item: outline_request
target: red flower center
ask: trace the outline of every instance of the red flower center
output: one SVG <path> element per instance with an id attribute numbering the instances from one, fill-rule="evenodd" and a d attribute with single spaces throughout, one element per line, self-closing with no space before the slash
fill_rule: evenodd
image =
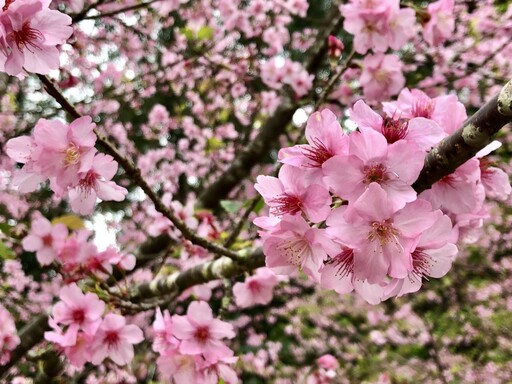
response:
<path id="1" fill-rule="evenodd" d="M 108 344 L 110 346 L 114 346 L 118 344 L 120 340 L 119 335 L 116 331 L 109 331 L 105 334 L 104 341 L 104 342 Z"/>
<path id="2" fill-rule="evenodd" d="M 381 130 L 383 134 L 386 138 L 389 144 L 391 144 L 399 140 L 404 139 L 407 134 L 408 130 L 408 126 L 409 122 L 405 119 L 398 119 L 386 117 L 383 122 Z"/>
<path id="3" fill-rule="evenodd" d="M 352 274 L 354 270 L 354 257 L 353 250 L 348 248 L 341 251 L 338 255 L 331 259 L 330 259 L 325 263 L 330 264 L 335 264 L 338 269 L 335 275 L 341 278 L 346 277 Z"/>
<path id="4" fill-rule="evenodd" d="M 386 176 L 387 168 L 383 164 L 379 163 L 373 163 L 369 165 L 366 165 L 363 169 L 364 177 L 364 181 L 368 184 L 372 182 L 376 182 L 379 183 L 387 180 L 387 174 Z"/>
<path id="5" fill-rule="evenodd" d="M 302 202 L 300 198 L 293 195 L 289 195 L 285 193 L 285 194 L 279 196 L 271 200 L 271 202 L 278 205 L 271 208 L 272 214 L 279 216 L 286 214 L 294 215 L 302 210 Z"/>
<path id="6" fill-rule="evenodd" d="M 32 28 L 29 21 L 25 21 L 22 26 L 21 30 L 11 32 L 10 36 L 12 37 L 15 42 L 17 47 L 21 51 L 24 47 L 28 50 L 33 53 L 33 49 L 40 49 L 39 42 L 44 40 L 44 36 L 39 30 Z"/>
<path id="7" fill-rule="evenodd" d="M 200 343 L 205 343 L 210 337 L 210 335 L 209 328 L 204 326 L 196 329 L 194 336 Z"/>
<path id="8" fill-rule="evenodd" d="M 83 309 L 75 309 L 72 313 L 72 315 L 73 321 L 79 324 L 81 324 L 85 319 L 85 313 Z"/>
<path id="9" fill-rule="evenodd" d="M 335 155 L 326 147 L 326 146 L 320 139 L 314 138 L 311 145 L 303 149 L 303 153 L 305 157 L 311 161 L 311 163 L 307 165 L 313 168 L 317 168 L 321 167 L 323 163 Z"/>

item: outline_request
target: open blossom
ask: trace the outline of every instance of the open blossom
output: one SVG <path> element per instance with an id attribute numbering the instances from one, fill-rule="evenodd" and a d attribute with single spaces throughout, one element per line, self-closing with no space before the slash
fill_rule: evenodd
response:
<path id="1" fill-rule="evenodd" d="M 431 98 L 423 92 L 417 89 L 410 90 L 406 88 L 400 92 L 396 102 L 382 102 L 384 112 L 391 117 L 397 116 L 410 119 L 420 117 L 432 120 L 438 123 L 440 127 L 444 130 L 446 134 L 451 134 L 457 130 L 467 118 L 466 110 L 463 104 L 459 101 L 455 95 L 443 95 L 433 98 Z"/>
<path id="2" fill-rule="evenodd" d="M 84 295 L 80 288 L 74 283 L 62 288 L 59 296 L 61 300 L 53 308 L 52 315 L 55 322 L 65 325 L 69 325 L 76 324 L 87 333 L 94 334 L 101 321 L 105 306 L 104 302 L 99 299 L 97 295 L 90 293 Z"/>
<path id="3" fill-rule="evenodd" d="M 425 153 L 418 146 L 409 144 L 404 139 L 389 145 L 383 135 L 374 130 L 368 130 L 363 132 L 355 132 L 350 135 L 350 145 L 349 154 L 344 156 L 336 156 L 326 162 L 323 167 L 325 176 L 324 180 L 339 197 L 349 200 L 356 200 L 372 183 L 377 183 L 386 191 L 390 203 L 397 209 L 401 208 L 407 203 L 416 200 L 416 193 L 411 186 L 418 176 L 423 166 Z"/>
<path id="4" fill-rule="evenodd" d="M 92 213 L 97 198 L 105 201 L 123 201 L 128 191 L 124 188 L 110 181 L 115 175 L 117 171 L 118 165 L 110 155 L 99 154 L 94 157 L 91 167 L 78 174 L 79 180 L 77 186 L 69 190 L 69 201 L 73 211 L 84 215 Z"/>
<path id="5" fill-rule="evenodd" d="M 347 208 L 342 215 L 336 215 L 328 219 L 329 233 L 354 250 L 354 272 L 359 279 L 367 279 L 369 283 L 374 284 L 381 282 L 386 275 L 398 278 L 404 278 L 412 269 L 411 248 L 414 244 L 415 239 L 426 229 L 432 226 L 435 220 L 435 215 L 429 202 L 420 199 L 408 204 L 402 210 L 394 210 L 390 204 L 386 193 L 378 183 L 372 183 L 353 205 Z"/>
<path id="6" fill-rule="evenodd" d="M 301 169 L 285 165 L 279 171 L 279 178 L 268 176 L 258 176 L 255 188 L 263 197 L 265 201 L 270 208 L 270 214 L 281 217 L 284 213 L 293 215 L 304 212 L 309 219 L 314 222 L 319 222 L 326 219 L 330 211 L 330 205 L 332 200 L 328 190 L 322 185 L 314 184 L 310 184 L 303 174 Z"/>
<path id="7" fill-rule="evenodd" d="M 500 147 L 501 143 L 497 141 L 494 141 L 474 155 L 479 159 L 480 163 L 481 181 L 484 187 L 487 196 L 502 201 L 506 200 L 512 191 L 512 186 L 511 188 L 509 177 L 502 169 L 495 167 L 493 163 L 486 157 L 489 153 Z"/>
<path id="8" fill-rule="evenodd" d="M 446 135 L 442 128 L 434 121 L 424 117 L 408 117 L 402 116 L 400 112 L 395 112 L 392 116 L 382 117 L 374 111 L 363 101 L 359 100 L 354 105 L 350 113 L 350 117 L 358 126 L 359 130 L 372 129 L 378 131 L 385 137 L 390 145 L 399 140 L 405 140 L 409 142 L 414 143 L 424 150 L 429 150 L 440 142 Z"/>
<path id="9" fill-rule="evenodd" d="M 278 157 L 282 163 L 294 166 L 313 173 L 312 179 L 316 181 L 322 177 L 322 166 L 325 161 L 336 155 L 341 155 L 346 153 L 348 149 L 348 136 L 343 133 L 342 129 L 333 112 L 327 109 L 325 109 L 320 112 L 313 113 L 308 119 L 305 131 L 305 134 L 308 144 L 280 149 Z"/>
<path id="10" fill-rule="evenodd" d="M 91 347 L 92 357 L 92 363 L 98 365 L 107 357 L 111 359 L 118 365 L 124 365 L 128 363 L 133 359 L 134 353 L 133 345 L 142 342 L 144 338 L 142 330 L 138 327 L 132 324 L 126 325 L 126 321 L 123 316 L 110 313 L 105 316 L 94 337 L 94 341 Z"/>
<path id="11" fill-rule="evenodd" d="M 430 277 L 439 278 L 445 275 L 451 267 L 454 258 L 458 251 L 454 243 L 457 240 L 452 231 L 452 224 L 450 218 L 439 211 L 436 211 L 437 221 L 420 235 L 417 240 L 417 244 L 411 249 L 412 269 L 404 279 L 394 279 L 386 289 L 388 297 L 395 296 L 399 297 L 406 293 L 415 292 L 419 290 L 422 284 L 422 280 Z"/>
<path id="12" fill-rule="evenodd" d="M 278 278 L 269 268 L 259 268 L 254 275 L 247 277 L 243 283 L 238 282 L 233 285 L 233 292 L 236 304 L 242 308 L 251 306 L 257 304 L 266 305 L 272 300 L 274 287 L 278 284 Z"/>
<path id="13" fill-rule="evenodd" d="M 283 217 L 272 233 L 263 235 L 264 238 L 263 249 L 266 256 L 266 266 L 271 269 L 277 274 L 290 274 L 298 269 L 302 269 L 308 276 L 317 281 L 319 278 L 319 271 L 323 265 L 324 260 L 329 256 L 334 256 L 338 253 L 339 247 L 328 236 L 324 229 L 315 228 L 311 228 L 305 220 L 300 216 L 292 216 L 288 215 Z M 259 218 L 253 222 L 259 226 L 263 226 L 261 218 Z"/>
<path id="14" fill-rule="evenodd" d="M 24 249 L 28 251 L 36 252 L 37 261 L 42 265 L 49 265 L 55 260 L 60 249 L 64 244 L 68 235 L 67 227 L 63 224 L 59 223 L 52 225 L 50 221 L 43 217 L 39 217 L 33 220 L 30 233 L 24 238 L 22 244 Z"/>
<path id="15" fill-rule="evenodd" d="M 0 307 L 0 366 L 8 362 L 10 358 L 10 352 L 15 349 L 20 342 L 16 329 L 13 317 L 11 315 L 1 304 Z"/>
<path id="16" fill-rule="evenodd" d="M 0 14 L 0 28 L 4 36 L 0 36 L 0 71 L 4 71 L 10 75 L 17 75 L 21 73 L 23 68 L 30 72 L 42 74 L 47 74 L 52 70 L 59 68 L 59 52 L 57 45 L 63 44 L 72 33 L 71 21 L 70 17 L 58 11 L 48 9 L 48 2 L 39 0 L 18 0 L 5 2 Z"/>
<path id="17" fill-rule="evenodd" d="M 363 70 L 360 78 L 360 82 L 363 89 L 363 94 L 366 99 L 373 101 L 379 101 L 399 93 L 405 85 L 405 78 L 402 72 L 403 63 L 398 56 L 390 54 L 386 55 L 379 53 L 372 55 L 366 55 L 363 61 Z"/>
<path id="18" fill-rule="evenodd" d="M 232 351 L 219 339 L 226 338 L 233 338 L 235 334 L 231 325 L 223 321 L 213 318 L 212 310 L 206 302 L 191 302 L 185 316 L 173 316 L 173 335 L 180 340 L 179 352 L 183 354 L 192 355 L 203 355 L 208 362 L 214 363 L 223 358 L 232 356 Z"/>

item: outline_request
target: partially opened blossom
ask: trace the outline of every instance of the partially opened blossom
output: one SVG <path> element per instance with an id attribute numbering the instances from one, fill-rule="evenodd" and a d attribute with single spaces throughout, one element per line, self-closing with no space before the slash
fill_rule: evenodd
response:
<path id="1" fill-rule="evenodd" d="M 104 358 L 109 358 L 119 365 L 124 365 L 129 363 L 133 359 L 134 353 L 133 345 L 142 342 L 144 338 L 142 330 L 135 325 L 129 324 L 128 326 L 124 317 L 120 315 L 110 313 L 105 316 L 94 337 L 94 341 L 91 347 L 92 357 L 91 362 L 97 365 L 103 362 Z"/>
<path id="2" fill-rule="evenodd" d="M 20 342 L 16 329 L 13 317 L 1 304 L 0 306 L 0 366 L 6 364 L 10 359 L 10 352 L 18 346 Z"/>
<path id="3" fill-rule="evenodd" d="M 93 293 L 83 294 L 82 290 L 74 283 L 62 288 L 59 296 L 61 300 L 53 308 L 52 315 L 55 322 L 65 325 L 70 325 L 75 324 L 87 333 L 94 334 L 101 322 L 101 318 L 105 309 L 105 303 L 99 299 L 97 295 Z"/>
<path id="4" fill-rule="evenodd" d="M 349 154 L 344 156 L 336 156 L 327 161 L 323 167 L 325 176 L 324 180 L 339 197 L 349 200 L 356 200 L 373 183 L 377 183 L 386 191 L 390 203 L 397 209 L 402 208 L 406 203 L 414 201 L 417 195 L 411 185 L 417 178 L 423 166 L 425 153 L 418 146 L 409 144 L 402 139 L 388 146 L 386 138 L 375 130 L 367 130 L 363 132 L 355 132 L 350 135 L 350 145 Z"/>
<path id="5" fill-rule="evenodd" d="M 224 338 L 233 338 L 235 335 L 233 328 L 230 324 L 215 318 L 209 305 L 205 301 L 193 302 L 189 305 L 186 316 L 173 316 L 173 335 L 180 340 L 179 352 L 183 354 L 192 355 L 203 355 L 208 362 L 214 363 L 223 358 L 232 356 L 232 351 L 220 340 Z"/>
<path id="6" fill-rule="evenodd" d="M 110 155 L 100 154 L 96 154 L 89 169 L 84 168 L 78 174 L 78 184 L 73 188 L 69 190 L 69 200 L 71 207 L 75 212 L 85 215 L 92 213 L 97 198 L 106 201 L 123 201 L 128 191 L 124 188 L 111 181 L 117 171 L 118 165 Z"/>
<path id="7" fill-rule="evenodd" d="M 270 213 L 276 216 L 281 216 L 284 214 L 289 214 L 294 215 L 300 213 L 305 213 L 308 218 L 314 222 L 319 222 L 326 219 L 330 211 L 330 205 L 332 200 L 328 190 L 325 186 L 317 184 L 310 184 L 304 176 L 304 172 L 301 169 L 286 165 L 284 165 L 279 172 L 279 178 L 268 176 L 258 176 L 255 188 L 263 197 L 265 201 L 270 208 Z"/>
<path id="8" fill-rule="evenodd" d="M 359 199 L 341 215 L 334 216 L 327 221 L 329 233 L 354 250 L 354 273 L 358 279 L 367 279 L 370 284 L 380 283 L 386 275 L 398 278 L 404 278 L 412 269 L 411 248 L 419 235 L 433 224 L 436 218 L 429 202 L 420 199 L 408 204 L 402 210 L 394 210 L 390 204 L 386 193 L 378 183 L 371 183 L 367 190 L 363 193 Z"/>
<path id="9" fill-rule="evenodd" d="M 59 223 L 52 225 L 50 221 L 43 217 L 39 217 L 33 220 L 29 234 L 23 239 L 22 244 L 24 249 L 28 251 L 36 252 L 36 258 L 41 265 L 49 265 L 55 260 L 62 246 L 64 246 L 68 233 L 67 227 L 63 224 Z"/>
<path id="10" fill-rule="evenodd" d="M 487 196 L 502 201 L 506 200 L 512 191 L 509 176 L 501 169 L 496 166 L 485 156 L 502 145 L 499 141 L 494 141 L 474 155 L 480 160 L 481 181 L 484 187 Z"/>
<path id="11" fill-rule="evenodd" d="M 239 282 L 235 283 L 233 287 L 233 294 L 237 305 L 243 308 L 258 304 L 266 305 L 272 300 L 273 294 L 273 290 L 279 281 L 277 277 L 269 268 L 258 268 L 255 274 L 249 277 L 247 277 L 243 283 Z"/>
<path id="12" fill-rule="evenodd" d="M 29 72 L 47 74 L 52 70 L 59 68 L 59 52 L 57 45 L 63 44 L 72 33 L 71 21 L 70 17 L 56 10 L 48 10 L 46 2 L 38 0 L 17 0 L 6 3 L 0 14 L 0 23 L 5 31 L 0 43 L 0 71 L 4 71 L 10 75 L 19 75 L 24 68 Z"/>
<path id="13" fill-rule="evenodd" d="M 390 54 L 386 55 L 380 53 L 378 54 L 364 56 L 363 65 L 363 70 L 361 74 L 360 81 L 363 90 L 363 94 L 366 99 L 373 101 L 379 101 L 387 98 L 393 95 L 398 94 L 405 84 L 405 78 L 402 72 L 403 63 L 398 56 Z"/>
<path id="14" fill-rule="evenodd" d="M 372 129 L 378 131 L 385 137 L 390 145 L 399 140 L 404 140 L 416 144 L 421 148 L 428 151 L 440 142 L 446 135 L 442 128 L 434 121 L 428 118 L 403 116 L 398 111 L 392 116 L 382 117 L 374 111 L 363 101 L 359 100 L 354 105 L 350 113 L 350 117 L 358 126 L 359 130 Z"/>
<path id="15" fill-rule="evenodd" d="M 283 217 L 279 225 L 278 230 L 269 235 L 264 237 L 263 249 L 266 257 L 266 266 L 271 269 L 277 274 L 290 274 L 299 269 L 303 270 L 310 277 L 315 280 L 319 280 L 319 271 L 323 265 L 324 260 L 329 256 L 335 256 L 339 250 L 339 246 L 334 243 L 327 235 L 324 229 L 315 228 L 311 228 L 305 220 L 300 216 L 290 216 L 288 215 Z"/>

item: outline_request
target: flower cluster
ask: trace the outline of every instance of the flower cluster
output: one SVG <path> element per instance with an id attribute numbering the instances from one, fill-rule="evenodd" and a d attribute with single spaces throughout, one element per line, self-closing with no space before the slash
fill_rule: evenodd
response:
<path id="1" fill-rule="evenodd" d="M 91 235 L 90 230 L 82 229 L 69 234 L 66 226 L 60 222 L 54 225 L 44 217 L 38 217 L 33 220 L 30 233 L 23 239 L 22 245 L 26 251 L 36 252 L 37 261 L 42 265 L 49 265 L 55 261 L 60 264 L 68 279 L 78 279 L 85 274 L 91 273 L 110 274 L 114 265 L 124 270 L 130 270 L 134 268 L 136 260 L 134 256 L 130 254 L 126 255 L 120 253 L 114 247 L 109 247 L 105 251 L 99 252 L 95 244 L 88 240 Z"/>
<path id="2" fill-rule="evenodd" d="M 59 296 L 61 300 L 53 308 L 49 323 L 53 330 L 45 333 L 45 339 L 57 344 L 72 364 L 80 368 L 89 361 L 96 365 L 101 364 L 107 356 L 118 365 L 125 365 L 133 359 L 134 354 L 133 345 L 142 342 L 144 338 L 142 330 L 134 325 L 127 325 L 124 317 L 118 314 L 108 313 L 102 318 L 105 308 L 105 303 L 99 299 L 97 295 L 92 293 L 84 294 L 78 286 L 74 283 L 62 288 Z"/>
<path id="3" fill-rule="evenodd" d="M 184 383 L 216 383 L 220 380 L 228 384 L 238 383 L 236 372 L 229 366 L 237 361 L 232 350 L 223 343 L 220 339 L 236 337 L 233 328 L 230 324 L 213 317 L 212 310 L 205 301 L 196 301 L 189 305 L 186 316 L 175 315 L 171 316 L 166 309 L 163 314 L 158 308 L 153 326 L 155 334 L 153 346 L 154 351 L 160 353 L 157 363 L 161 374 L 161 378 L 169 382 Z"/>
<path id="4" fill-rule="evenodd" d="M 94 132 L 95 125 L 89 116 L 76 119 L 69 126 L 57 120 L 40 119 L 34 129 L 33 136 L 21 136 L 9 140 L 6 145 L 6 153 L 14 161 L 25 164 L 19 172 L 13 177 L 13 184 L 17 186 L 21 192 L 27 193 L 35 190 L 41 182 L 49 179 L 51 188 L 58 197 L 67 193 L 72 210 L 83 215 L 92 213 L 97 198 L 104 200 L 122 201 L 127 193 L 126 189 L 117 185 L 111 180 L 116 174 L 118 165 L 111 156 L 99 153 L 95 150 L 96 136 Z"/>
<path id="5" fill-rule="evenodd" d="M 21 342 L 17 334 L 15 325 L 14 320 L 10 313 L 0 304 L 0 365 L 3 365 L 9 361 L 10 357 L 10 352 Z"/>
<path id="6" fill-rule="evenodd" d="M 0 0 L 0 71 L 5 72 L 10 75 L 19 75 L 24 69 L 29 72 L 47 74 L 52 70 L 60 68 L 58 45 L 63 44 L 71 35 L 73 31 L 70 17 L 56 10 L 49 10 L 50 1 L 44 0 Z"/>
<path id="7" fill-rule="evenodd" d="M 419 195 L 412 187 L 422 169 L 426 153 L 466 118 L 464 107 L 452 96 L 433 99 L 418 91 L 404 90 L 396 103 L 385 103 L 385 116 L 379 115 L 362 101 L 355 103 L 350 116 L 360 129 L 345 135 L 334 114 L 328 108 L 309 117 L 306 129 L 307 144 L 281 149 L 278 157 L 283 164 L 278 177 L 258 176 L 256 187 L 269 207 L 269 215 L 257 218 L 254 223 L 260 227 L 267 267 L 280 274 L 291 274 L 299 268 L 324 288 L 333 289 L 339 293 L 357 292 L 370 303 L 375 304 L 388 298 L 419 290 L 424 278 L 445 276 L 457 252 L 456 243 L 460 240 L 473 241 L 487 213 L 483 204 L 486 193 L 491 197 L 506 198 L 512 189 L 507 178 L 483 159 L 472 159 Z"/>

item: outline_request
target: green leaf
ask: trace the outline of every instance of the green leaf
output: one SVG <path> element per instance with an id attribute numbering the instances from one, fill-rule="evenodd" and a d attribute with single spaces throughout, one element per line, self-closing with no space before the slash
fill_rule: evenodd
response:
<path id="1" fill-rule="evenodd" d="M 10 232 L 12 228 L 12 226 L 6 223 L 0 223 L 0 231 L 4 233 L 5 235 L 10 236 Z"/>
<path id="2" fill-rule="evenodd" d="M 242 202 L 230 200 L 221 200 L 220 204 L 225 211 L 229 213 L 235 213 L 239 211 L 242 208 L 243 204 Z"/>
<path id="3" fill-rule="evenodd" d="M 69 214 L 71 215 L 64 215 L 56 218 L 51 221 L 52 225 L 59 223 L 65 224 L 70 230 L 74 230 L 83 229 L 85 226 L 83 220 L 79 217 L 75 215 Z"/>
<path id="4" fill-rule="evenodd" d="M 0 240 L 0 259 L 6 260 L 9 259 L 14 259 L 16 256 L 14 252 L 9 248 Z"/>
<path id="5" fill-rule="evenodd" d="M 197 33 L 197 38 L 200 40 L 211 40 L 213 37 L 213 32 L 214 32 L 212 28 L 208 26 L 204 26 L 200 28 Z"/>

